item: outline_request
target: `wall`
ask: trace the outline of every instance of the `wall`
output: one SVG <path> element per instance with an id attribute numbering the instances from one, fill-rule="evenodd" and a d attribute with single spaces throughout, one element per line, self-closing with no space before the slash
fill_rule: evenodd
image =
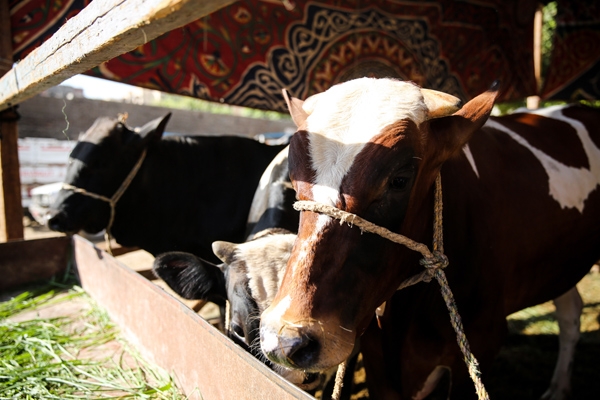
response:
<path id="1" fill-rule="evenodd" d="M 20 104 L 18 111 L 21 116 L 19 123 L 19 138 L 36 137 L 77 140 L 79 134 L 84 132 L 92 125 L 96 118 L 103 116 L 115 117 L 120 113 L 128 113 L 127 124 L 132 127 L 140 126 L 153 119 L 164 116 L 169 112 L 173 114 L 167 126 L 167 131 L 187 135 L 231 135 L 254 136 L 261 133 L 272 132 L 283 132 L 287 130 L 295 131 L 295 126 L 291 120 L 265 120 L 184 110 L 171 110 L 166 108 L 79 98 L 70 100 L 47 97 L 37 96 Z M 63 107 L 69 122 L 68 130 L 64 133 L 67 123 L 62 111 Z"/>

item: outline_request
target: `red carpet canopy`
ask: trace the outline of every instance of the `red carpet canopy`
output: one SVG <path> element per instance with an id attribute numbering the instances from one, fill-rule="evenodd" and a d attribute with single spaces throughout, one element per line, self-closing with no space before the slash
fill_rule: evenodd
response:
<path id="1" fill-rule="evenodd" d="M 202 19 L 166 34 L 130 52 L 93 68 L 88 74 L 138 86 L 236 105 L 272 110 L 285 111 L 280 89 L 285 88 L 300 99 L 321 91 L 340 81 L 366 74 L 372 76 L 390 76 L 413 81 L 422 86 L 454 94 L 466 100 L 487 89 L 494 80 L 501 79 L 503 86 L 502 100 L 520 99 L 536 93 L 532 57 L 533 35 L 533 17 L 537 3 L 530 0 L 425 1 L 407 2 L 390 0 L 284 1 L 247 0 L 234 3 Z M 90 0 L 10 0 L 14 61 L 21 59 L 53 34 L 67 20 L 88 4 Z M 545 90 L 554 93 L 572 79 L 572 74 L 560 73 Z M 580 75 L 584 67 L 577 65 L 576 72 Z"/>

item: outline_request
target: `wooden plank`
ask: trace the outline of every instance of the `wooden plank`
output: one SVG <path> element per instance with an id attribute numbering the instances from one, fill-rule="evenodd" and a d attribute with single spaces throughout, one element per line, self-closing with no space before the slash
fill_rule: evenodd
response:
<path id="1" fill-rule="evenodd" d="M 18 145 L 18 130 L 16 109 L 8 109 L 0 112 L 0 242 L 24 238 L 23 219 L 23 212 L 21 198 L 21 186 L 19 172 Z M 0 77 L 10 70 L 12 55 L 11 29 L 8 0 L 0 0 Z"/>
<path id="2" fill-rule="evenodd" d="M 18 286 L 49 279 L 55 275 L 65 272 L 70 258 L 71 239 L 65 236 L 32 240 L 26 240 L 9 242 L 0 244 L 0 274 L 2 277 L 0 280 L 0 291 L 12 289 Z"/>
<path id="3" fill-rule="evenodd" d="M 210 400 L 215 399 L 315 399 L 283 379 L 238 346 L 200 317 L 189 308 L 106 253 L 96 248 L 88 241 L 76 235 L 74 239 L 74 251 L 77 268 L 83 288 L 105 309 L 138 349 L 157 364 L 173 374 L 178 385 L 190 398 Z"/>
<path id="4" fill-rule="evenodd" d="M 92 2 L 77 15 L 69 20 L 48 40 L 22 60 L 0 80 L 0 111 L 26 99 L 73 76 L 129 51 L 169 31 L 181 27 L 223 7 L 234 2 L 234 0 L 105 0 Z"/>

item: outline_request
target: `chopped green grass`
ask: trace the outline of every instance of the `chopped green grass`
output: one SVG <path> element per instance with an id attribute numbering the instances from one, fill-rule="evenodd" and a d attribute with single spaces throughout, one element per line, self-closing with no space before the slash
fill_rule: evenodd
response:
<path id="1" fill-rule="evenodd" d="M 119 337 L 119 331 L 110 321 L 106 313 L 99 309 L 81 288 L 75 287 L 65 292 L 53 285 L 37 292 L 26 292 L 8 301 L 0 303 L 0 399 L 149 399 L 184 399 L 170 377 L 147 363 Z M 25 311 L 31 311 L 76 298 L 89 305 L 82 315 L 32 319 L 18 322 L 10 319 Z M 108 353 L 102 346 L 114 341 L 112 349 Z"/>

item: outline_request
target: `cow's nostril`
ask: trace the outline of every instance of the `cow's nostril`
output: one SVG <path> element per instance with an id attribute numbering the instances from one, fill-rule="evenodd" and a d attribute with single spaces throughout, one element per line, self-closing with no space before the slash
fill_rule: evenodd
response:
<path id="1" fill-rule="evenodd" d="M 307 368 L 314 364 L 317 360 L 320 347 L 318 342 L 308 335 L 301 335 L 289 349 L 287 357 L 295 366 L 302 368 Z"/>
<path id="2" fill-rule="evenodd" d="M 61 231 L 62 226 L 60 216 L 60 214 L 56 214 L 56 215 L 48 219 L 47 223 L 49 228 L 50 229 L 54 231 Z"/>

